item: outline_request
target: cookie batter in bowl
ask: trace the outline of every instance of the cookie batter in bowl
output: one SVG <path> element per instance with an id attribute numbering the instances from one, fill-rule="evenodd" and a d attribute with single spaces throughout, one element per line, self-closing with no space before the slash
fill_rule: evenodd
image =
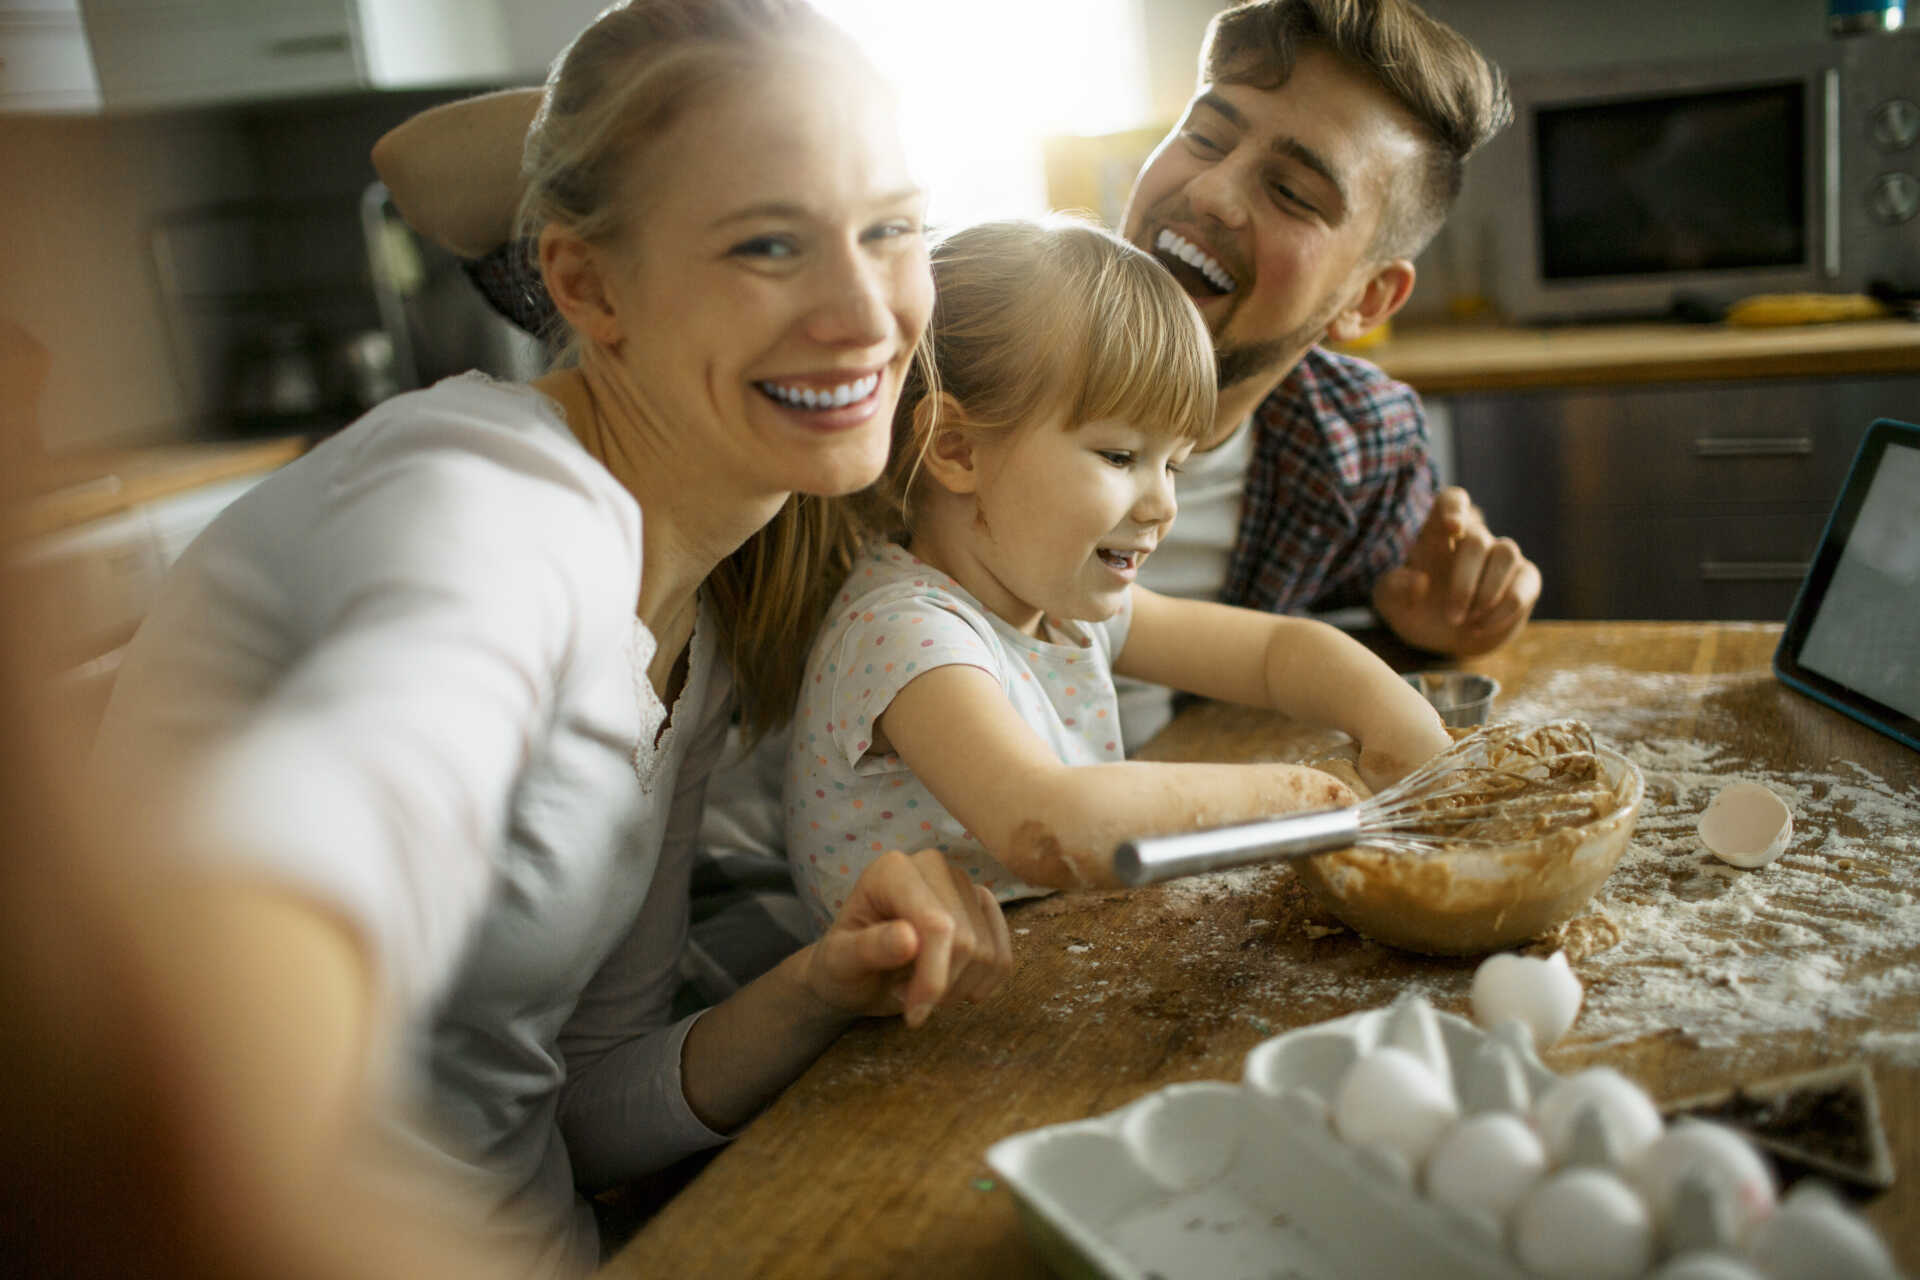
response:
<path id="1" fill-rule="evenodd" d="M 1362 845 L 1296 863 L 1297 875 L 1331 913 L 1357 932 L 1388 945 L 1433 955 L 1479 955 L 1526 941 L 1575 916 L 1623 856 L 1644 796 L 1644 781 L 1638 767 L 1614 750 L 1594 746 L 1588 771 L 1579 766 L 1546 784 L 1564 787 L 1574 805 L 1591 804 L 1591 816 L 1561 824 L 1516 824 L 1497 815 L 1463 821 L 1452 832 L 1457 838 L 1426 853 L 1391 852 Z M 1492 761 L 1494 772 L 1510 761 Z"/>

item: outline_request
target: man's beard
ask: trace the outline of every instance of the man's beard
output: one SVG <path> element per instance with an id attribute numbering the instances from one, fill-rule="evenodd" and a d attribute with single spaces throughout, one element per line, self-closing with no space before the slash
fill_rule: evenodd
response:
<path id="1" fill-rule="evenodd" d="M 1337 297 L 1326 305 L 1323 313 L 1312 318 L 1292 331 L 1276 339 L 1248 344 L 1236 344 L 1219 334 L 1214 337 L 1218 390 L 1223 391 L 1295 361 L 1311 346 L 1323 338 L 1328 326 L 1341 307 L 1342 301 Z"/>
<path id="2" fill-rule="evenodd" d="M 1242 382 L 1256 378 L 1298 354 L 1294 340 L 1290 338 L 1277 341 L 1250 345 L 1215 345 L 1218 390 L 1223 391 Z"/>

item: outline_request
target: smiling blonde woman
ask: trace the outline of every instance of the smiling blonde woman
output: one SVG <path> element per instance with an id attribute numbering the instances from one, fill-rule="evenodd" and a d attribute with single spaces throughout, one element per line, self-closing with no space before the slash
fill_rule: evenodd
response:
<path id="1" fill-rule="evenodd" d="M 885 464 L 893 406 L 931 306 L 921 200 L 865 65 L 845 37 L 796 0 L 639 0 L 604 13 L 557 64 L 528 146 L 531 187 L 523 214 L 573 358 L 529 386 L 468 374 L 387 402 L 242 498 L 187 552 L 127 657 L 95 751 L 101 780 L 168 852 L 208 871 L 237 914 L 258 922 L 262 971 L 285 975 L 273 1024 L 277 1076 L 259 1121 L 311 1151 L 366 1113 L 401 1126 L 439 1169 L 493 1206 L 493 1229 L 539 1273 L 582 1274 L 599 1261 L 602 1242 L 584 1196 L 724 1140 L 856 1017 L 900 1013 L 917 1026 L 939 1002 L 985 996 L 1012 963 L 999 908 L 934 853 L 884 858 L 824 936 L 718 1007 L 677 1021 L 670 1014 L 703 790 L 734 708 L 772 724 L 792 702 L 797 671 L 765 638 L 817 620 L 833 565 L 857 532 L 832 497 L 869 485 Z"/>

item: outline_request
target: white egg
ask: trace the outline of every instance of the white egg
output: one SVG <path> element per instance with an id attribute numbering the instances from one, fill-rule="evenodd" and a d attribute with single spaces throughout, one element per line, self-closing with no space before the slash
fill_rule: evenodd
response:
<path id="1" fill-rule="evenodd" d="M 1647 1201 L 1661 1230 L 1666 1231 L 1681 1183 L 1691 1176 L 1704 1181 L 1714 1194 L 1725 1198 L 1735 1211 L 1732 1225 L 1736 1239 L 1775 1209 L 1777 1194 L 1773 1173 L 1755 1148 L 1738 1133 L 1720 1125 L 1694 1119 L 1682 1119 L 1648 1145 L 1633 1163 L 1633 1181 Z"/>
<path id="2" fill-rule="evenodd" d="M 1887 1249 L 1870 1224 L 1838 1200 L 1832 1192 L 1814 1183 L 1801 1183 L 1781 1203 L 1778 1209 L 1755 1227 L 1744 1244 L 1744 1252 L 1769 1280 L 1898 1280 L 1900 1273 Z"/>
<path id="3" fill-rule="evenodd" d="M 1604 1170 L 1584 1167 L 1562 1171 L 1541 1182 L 1521 1200 L 1514 1213 L 1512 1228 L 1513 1250 L 1524 1267 L 1545 1280 L 1629 1280 L 1642 1274 L 1653 1260 L 1653 1224 L 1645 1203 L 1622 1179 Z"/>
<path id="4" fill-rule="evenodd" d="M 1510 1019 L 1517 1019 L 1529 1028 L 1536 1050 L 1543 1050 L 1560 1039 L 1573 1023 L 1581 1003 L 1582 986 L 1569 967 L 1564 951 L 1557 951 L 1545 960 L 1515 953 L 1499 953 L 1488 957 L 1477 967 L 1470 990 L 1474 1020 L 1488 1031 Z"/>
<path id="5" fill-rule="evenodd" d="M 1488 1111 L 1526 1114 L 1531 1111 L 1532 1089 L 1518 1050 L 1490 1035 L 1481 1042 L 1465 1060 L 1456 1075 L 1456 1092 L 1462 1111 L 1471 1114 Z"/>
<path id="6" fill-rule="evenodd" d="M 1698 821 L 1697 832 L 1703 844 L 1721 860 L 1739 867 L 1754 868 L 1766 865 L 1781 856 L 1792 836 L 1792 813 L 1784 801 L 1769 788 L 1756 782 L 1734 782 L 1716 793 Z"/>
<path id="7" fill-rule="evenodd" d="M 1398 1152 L 1416 1169 L 1440 1134 L 1457 1118 L 1458 1108 L 1450 1089 L 1414 1055 L 1397 1047 L 1380 1047 L 1359 1058 L 1342 1077 L 1335 1099 L 1334 1123 L 1337 1133 L 1349 1143 L 1379 1145 Z"/>
<path id="8" fill-rule="evenodd" d="M 1432 1200 L 1463 1212 L 1483 1212 L 1502 1224 L 1516 1203 L 1547 1172 L 1545 1151 L 1535 1132 L 1519 1116 L 1510 1113 L 1486 1112 L 1459 1121 L 1441 1137 L 1429 1154 L 1425 1174 L 1426 1192 Z"/>
<path id="9" fill-rule="evenodd" d="M 1381 1030 L 1379 1046 L 1390 1046 L 1406 1050 L 1421 1061 L 1449 1089 L 1453 1088 L 1452 1070 L 1440 1024 L 1429 1003 L 1416 992 L 1397 997 L 1389 1009 Z"/>
<path id="10" fill-rule="evenodd" d="M 1571 1150 L 1580 1113 L 1594 1108 L 1611 1144 L 1623 1162 L 1630 1163 L 1662 1133 L 1663 1121 L 1651 1098 L 1633 1082 L 1612 1067 L 1596 1066 L 1554 1081 L 1539 1098 L 1534 1117 L 1552 1162 L 1557 1165 L 1564 1161 Z"/>
<path id="11" fill-rule="evenodd" d="M 1736 1258 L 1721 1253 L 1693 1252 L 1673 1257 L 1652 1274 L 1651 1280 L 1765 1280 L 1762 1276 L 1748 1264 Z"/>

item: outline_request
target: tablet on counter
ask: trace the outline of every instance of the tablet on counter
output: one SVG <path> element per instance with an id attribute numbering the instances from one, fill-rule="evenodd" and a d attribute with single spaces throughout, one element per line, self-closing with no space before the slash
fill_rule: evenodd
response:
<path id="1" fill-rule="evenodd" d="M 1873 423 L 1864 436 L 1790 613 L 1772 665 L 1782 682 L 1913 748 L 1920 751 L 1920 427 L 1883 418 Z"/>

